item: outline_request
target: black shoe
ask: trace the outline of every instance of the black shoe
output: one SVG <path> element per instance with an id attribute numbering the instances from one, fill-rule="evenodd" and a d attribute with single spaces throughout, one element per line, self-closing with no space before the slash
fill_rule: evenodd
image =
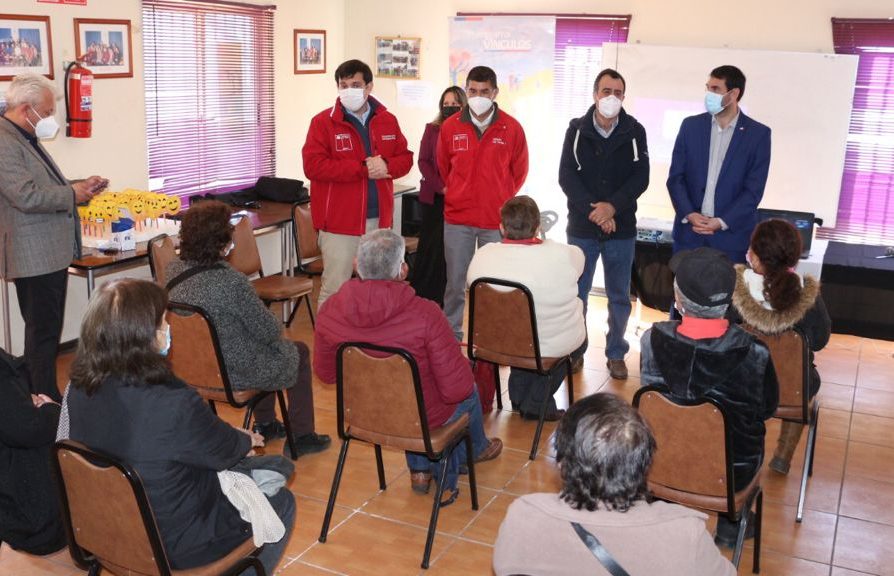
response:
<path id="1" fill-rule="evenodd" d="M 311 433 L 294 438 L 296 456 L 315 453 L 323 451 L 329 447 L 331 443 L 330 435 Z M 289 446 L 289 442 L 284 442 L 283 449 L 283 455 L 290 456 Z"/>
<path id="2" fill-rule="evenodd" d="M 716 545 L 734 549 L 736 545 L 740 523 L 731 522 L 726 516 L 718 515 L 717 528 L 714 540 Z M 755 516 L 753 512 L 749 512 L 748 519 L 748 524 L 746 529 L 745 540 L 753 539 L 755 534 Z"/>
<path id="3" fill-rule="evenodd" d="M 286 432 L 284 424 L 276 419 L 271 421 L 262 423 L 255 422 L 252 428 L 252 432 L 260 434 L 264 437 L 265 443 L 275 439 L 286 437 Z"/>

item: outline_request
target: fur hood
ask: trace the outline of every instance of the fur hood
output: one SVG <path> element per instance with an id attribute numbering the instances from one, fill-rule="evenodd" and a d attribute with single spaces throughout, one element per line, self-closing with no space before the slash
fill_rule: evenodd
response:
<path id="1" fill-rule="evenodd" d="M 784 311 L 778 311 L 767 308 L 751 294 L 745 275 L 745 266 L 737 263 L 736 268 L 737 280 L 732 299 L 732 303 L 741 316 L 744 322 L 767 334 L 776 334 L 786 331 L 802 320 L 809 310 L 813 307 L 820 292 L 820 282 L 813 277 L 808 275 L 803 276 L 803 286 L 800 299 L 794 306 Z"/>

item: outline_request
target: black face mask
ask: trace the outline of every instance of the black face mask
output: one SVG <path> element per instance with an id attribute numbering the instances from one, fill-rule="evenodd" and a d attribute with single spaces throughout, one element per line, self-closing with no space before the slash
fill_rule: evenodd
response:
<path id="1" fill-rule="evenodd" d="M 454 114 L 459 112 L 462 108 L 459 106 L 442 106 L 441 110 L 442 118 L 446 120 L 448 118 Z"/>

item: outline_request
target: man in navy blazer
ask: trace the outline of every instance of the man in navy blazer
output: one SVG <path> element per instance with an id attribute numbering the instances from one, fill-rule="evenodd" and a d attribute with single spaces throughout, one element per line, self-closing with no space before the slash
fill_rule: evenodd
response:
<path id="1" fill-rule="evenodd" d="M 740 69 L 726 65 L 713 69 L 706 85 L 705 104 L 707 113 L 686 118 L 682 124 L 675 143 L 667 185 L 676 213 L 673 229 L 674 252 L 708 246 L 725 252 L 733 262 L 744 263 L 751 234 L 757 222 L 757 207 L 763 196 L 769 169 L 771 149 L 771 132 L 769 128 L 742 113 L 738 104 L 744 92 L 746 79 Z"/>

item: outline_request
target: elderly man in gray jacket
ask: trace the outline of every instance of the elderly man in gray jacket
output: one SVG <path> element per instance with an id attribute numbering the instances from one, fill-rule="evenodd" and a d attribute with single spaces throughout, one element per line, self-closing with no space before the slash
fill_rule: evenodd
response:
<path id="1" fill-rule="evenodd" d="M 25 355 L 33 393 L 45 394 L 58 401 L 60 397 L 56 383 L 55 362 L 63 323 L 68 266 L 80 250 L 80 230 L 75 205 L 86 202 L 107 185 L 107 180 L 97 176 L 77 181 L 68 181 L 39 141 L 54 138 L 59 128 L 54 118 L 57 89 L 45 77 L 34 74 L 22 74 L 11 82 L 5 94 L 7 107 L 0 121 L 0 156 L 3 160 L 3 168 L 0 172 L 0 277 L 14 282 L 20 309 L 25 325 Z"/>

